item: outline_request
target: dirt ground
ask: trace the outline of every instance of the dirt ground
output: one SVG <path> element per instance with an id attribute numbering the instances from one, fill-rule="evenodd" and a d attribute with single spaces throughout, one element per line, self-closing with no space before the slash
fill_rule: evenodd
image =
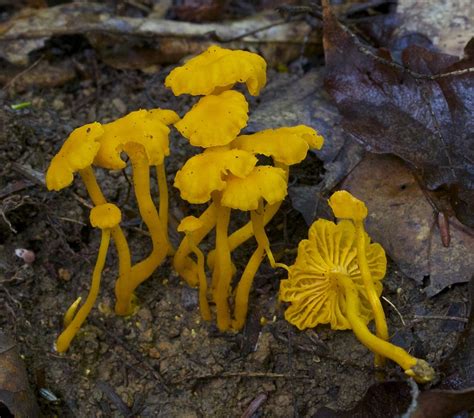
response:
<path id="1" fill-rule="evenodd" d="M 134 71 L 114 70 L 96 61 L 97 69 L 93 78 L 78 78 L 58 88 L 33 88 L 8 96 L 0 111 L 6 134 L 0 144 L 0 173 L 1 209 L 11 227 L 0 217 L 0 307 L 0 327 L 17 339 L 43 414 L 48 417 L 239 417 L 260 393 L 269 397 L 252 417 L 310 417 L 323 405 L 344 409 L 352 406 L 376 379 L 373 367 L 373 356 L 348 332 L 334 332 L 327 327 L 301 332 L 283 320 L 283 307 L 277 300 L 278 283 L 285 271 L 272 271 L 266 262 L 260 269 L 252 291 L 247 326 L 242 333 L 220 333 L 214 324 L 201 322 L 197 304 L 197 292 L 187 287 L 171 270 L 168 261 L 137 291 L 140 307 L 136 316 L 124 318 L 113 315 L 113 283 L 116 273 L 116 255 L 112 248 L 108 258 L 98 303 L 66 355 L 57 355 L 52 344 L 61 330 L 63 313 L 78 295 L 86 296 L 100 236 L 88 223 L 87 195 L 78 178 L 71 187 L 58 193 L 52 192 L 23 174 L 26 166 L 42 174 L 72 128 L 96 120 L 107 122 L 137 108 L 167 107 L 184 112 L 190 104 L 188 99 L 176 98 L 162 86 L 168 67 L 152 75 Z M 463 316 L 467 312 L 466 288 L 463 284 L 447 290 L 431 300 L 391 263 L 384 285 L 384 295 L 397 309 L 384 302 L 393 341 L 435 365 L 451 350 L 462 327 L 462 322 L 435 319 L 437 315 Z M 150 243 L 140 223 L 132 193 L 124 174 L 99 172 L 98 177 L 108 197 L 125 210 L 124 224 L 134 256 L 138 259 L 149 251 Z M 297 243 L 308 234 L 303 218 L 286 202 L 267 229 L 276 254 L 287 248 L 283 260 L 291 265 Z M 175 137 L 167 167 L 170 183 L 191 149 L 183 140 Z M 321 166 L 312 156 L 294 171 L 299 182 L 321 178 Z M 201 213 L 202 207 L 190 208 L 171 190 L 173 225 L 184 213 Z M 241 270 L 254 248 L 250 241 L 235 253 L 236 264 Z M 31 267 L 13 254 L 16 248 L 31 248 L 37 255 Z M 401 370 L 392 364 L 387 366 L 385 379 L 401 377 Z M 31 106 L 21 110 L 11 110 L 10 104 L 31 101 Z M 45 388 L 58 398 L 54 402 L 39 394 Z"/>

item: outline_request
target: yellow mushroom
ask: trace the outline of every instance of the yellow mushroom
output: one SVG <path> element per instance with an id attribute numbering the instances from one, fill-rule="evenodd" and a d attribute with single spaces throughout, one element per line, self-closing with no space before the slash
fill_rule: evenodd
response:
<path id="1" fill-rule="evenodd" d="M 165 80 L 165 86 L 172 89 L 173 93 L 177 96 L 182 94 L 201 95 L 207 95 L 212 94 L 217 91 L 223 91 L 232 88 L 235 83 L 246 83 L 249 93 L 254 96 L 257 96 L 266 83 L 266 63 L 264 59 L 256 54 L 245 51 L 225 49 L 215 45 L 209 47 L 206 51 L 191 59 L 185 64 L 172 70 Z"/>
<path id="2" fill-rule="evenodd" d="M 74 130 L 67 139 L 58 153 L 52 160 L 46 174 L 46 184 L 49 190 L 59 190 L 70 185 L 73 180 L 74 173 L 79 172 L 88 193 L 95 206 L 106 204 L 107 201 L 98 184 L 92 166 L 93 162 L 100 150 L 101 146 L 100 141 L 104 134 L 104 127 L 99 123 L 95 122 L 83 126 Z M 129 248 L 124 233 L 118 224 L 110 230 L 118 253 L 119 265 L 119 276 L 118 281 L 125 282 L 129 280 L 131 269 L 131 260 Z"/>
<path id="3" fill-rule="evenodd" d="M 81 299 L 75 301 L 68 310 L 65 316 L 66 329 L 61 334 L 58 338 L 55 345 L 57 351 L 61 353 L 66 351 L 93 307 L 97 298 L 100 287 L 101 277 L 105 262 L 110 240 L 111 230 L 117 226 L 121 220 L 121 213 L 118 207 L 110 203 L 107 203 L 96 206 L 91 210 L 90 219 L 92 226 L 102 229 L 101 242 L 97 259 L 92 278 L 91 287 L 86 300 L 75 315 L 74 314 Z"/>
<path id="4" fill-rule="evenodd" d="M 246 126 L 248 118 L 248 104 L 243 94 L 232 90 L 228 90 L 218 95 L 212 95 L 201 98 L 185 116 L 174 125 L 182 135 L 190 141 L 191 145 L 205 148 L 226 145 L 236 138 L 242 128 Z"/>
<path id="5" fill-rule="evenodd" d="M 99 139 L 100 147 L 94 160 L 95 165 L 106 169 L 119 170 L 125 168 L 126 164 L 121 157 L 121 153 L 125 144 L 131 142 L 142 144 L 145 148 L 150 165 L 155 166 L 157 175 L 159 192 L 159 207 L 160 221 L 165 231 L 169 249 L 172 254 L 172 248 L 169 242 L 167 230 L 168 226 L 168 192 L 164 162 L 165 157 L 169 155 L 169 136 L 170 130 L 167 125 L 174 124 L 179 120 L 179 116 L 170 109 L 157 109 L 133 111 L 125 116 L 107 124 L 103 125 L 104 133 Z"/>
<path id="6" fill-rule="evenodd" d="M 205 203 L 212 199 L 215 214 L 216 244 L 216 260 L 213 271 L 213 289 L 225 289 L 229 292 L 233 271 L 228 242 L 228 228 L 230 217 L 230 208 L 221 205 L 221 192 L 226 188 L 226 177 L 231 174 L 237 177 L 245 177 L 251 172 L 257 161 L 255 157 L 247 152 L 239 150 L 229 150 L 224 148 L 215 147 L 206 149 L 204 153 L 191 157 L 176 174 L 174 186 L 179 189 L 182 198 L 193 204 Z M 220 290 L 216 290 L 214 299 L 216 304 L 218 326 L 220 330 L 228 330 L 231 324 L 231 320 L 228 302 L 228 294 Z M 179 248 L 180 261 L 173 264 L 179 268 L 190 264 L 182 261 L 186 256 Z M 192 283 L 197 284 L 199 279 L 193 279 Z M 195 240 L 195 244 L 199 245 L 200 240 Z"/>
<path id="7" fill-rule="evenodd" d="M 207 298 L 207 281 L 205 271 L 204 255 L 197 245 L 195 243 L 193 237 L 193 233 L 203 228 L 204 224 L 201 220 L 193 216 L 188 216 L 181 221 L 178 227 L 178 231 L 186 234 L 187 241 L 190 248 L 197 258 L 197 262 L 199 282 L 199 303 L 201 315 L 203 319 L 208 321 L 211 319 L 211 315 Z"/>
<path id="8" fill-rule="evenodd" d="M 244 179 L 229 174 L 226 180 L 227 185 L 222 193 L 221 204 L 230 208 L 250 212 L 253 234 L 258 244 L 244 271 L 236 289 L 233 328 L 238 330 L 243 327 L 247 315 L 249 292 L 256 273 L 266 252 L 272 267 L 287 267 L 275 262 L 264 227 L 264 200 L 271 206 L 284 200 L 287 193 L 287 184 L 285 171 L 279 168 L 268 166 L 257 166 Z M 228 293 L 228 289 L 217 287 L 215 292 Z"/>
<path id="9" fill-rule="evenodd" d="M 363 221 L 367 217 L 368 211 L 364 203 L 346 191 L 337 191 L 329 198 L 329 204 L 337 219 L 349 219 L 354 223 L 358 262 L 370 304 L 374 313 L 376 328 L 376 333 L 378 337 L 384 340 L 388 340 L 388 329 L 383 308 L 378 295 L 374 287 L 370 269 L 369 269 L 365 250 L 367 235 L 364 228 Z M 382 366 L 385 360 L 380 356 L 376 356 L 375 362 L 377 366 Z"/>
<path id="10" fill-rule="evenodd" d="M 320 149 L 324 142 L 324 138 L 313 129 L 304 125 L 299 125 L 294 127 L 284 127 L 276 129 L 270 129 L 262 131 L 249 135 L 241 135 L 230 143 L 230 148 L 244 150 L 252 153 L 255 155 L 263 155 L 272 157 L 275 165 L 285 171 L 287 181 L 289 173 L 289 166 L 299 163 L 306 157 L 308 150 L 313 149 Z M 245 225 L 234 232 L 229 237 L 229 246 L 232 251 L 253 236 L 253 230 L 250 222 Z M 268 205 L 264 207 L 264 226 L 268 223 L 280 209 L 281 202 L 273 205 Z M 208 265 L 212 266 L 214 255 L 212 252 L 208 254 Z"/>
<path id="11" fill-rule="evenodd" d="M 132 309 L 131 304 L 134 290 L 145 280 L 150 277 L 166 256 L 168 249 L 168 242 L 167 237 L 157 211 L 150 194 L 149 163 L 145 147 L 139 143 L 133 142 L 128 142 L 122 147 L 130 158 L 132 164 L 134 189 L 140 214 L 147 227 L 150 232 L 152 243 L 152 250 L 149 256 L 132 266 L 130 278 L 128 281 L 117 281 L 116 286 L 116 295 L 117 299 L 115 309 L 116 313 L 120 315 L 126 315 L 131 313 Z"/>
<path id="12" fill-rule="evenodd" d="M 374 316 L 361 269 L 358 260 L 358 246 L 356 242 L 356 231 L 352 222 L 346 220 L 340 221 L 337 225 L 332 222 L 320 219 L 310 227 L 308 239 L 300 241 L 296 262 L 289 268 L 288 279 L 280 281 L 280 300 L 291 303 L 285 312 L 285 319 L 302 330 L 322 324 L 330 324 L 332 329 L 352 329 L 359 340 L 373 352 L 396 362 L 404 369 L 406 374 L 413 377 L 420 382 L 426 382 L 434 379 L 434 371 L 426 361 L 413 357 L 404 350 L 372 334 L 366 325 Z M 370 243 L 369 237 L 365 234 L 363 250 L 366 256 L 367 266 L 370 272 L 373 289 L 379 297 L 382 290 L 381 282 L 386 272 L 386 259 L 384 249 L 378 244 Z"/>

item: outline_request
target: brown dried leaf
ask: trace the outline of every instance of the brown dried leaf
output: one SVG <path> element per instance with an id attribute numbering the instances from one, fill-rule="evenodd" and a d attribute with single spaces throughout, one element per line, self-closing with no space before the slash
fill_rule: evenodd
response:
<path id="1" fill-rule="evenodd" d="M 461 60 L 456 57 L 431 51 L 417 46 L 410 46 L 402 51 L 402 61 L 405 68 L 393 62 L 389 52 L 383 49 L 374 50 L 364 45 L 339 23 L 326 5 L 324 9 L 324 42 L 327 70 L 326 87 L 343 117 L 343 128 L 370 151 L 397 155 L 415 167 L 431 190 L 443 185 L 455 186 L 460 192 L 470 191 L 469 196 L 464 196 L 464 204 L 454 206 L 459 219 L 469 225 L 474 226 L 474 117 L 474 69 L 474 55 Z M 458 72 L 452 75 L 439 77 L 440 73 Z"/>
<path id="2" fill-rule="evenodd" d="M 429 296 L 433 296 L 446 287 L 456 283 L 469 281 L 474 270 L 474 232 L 453 218 L 449 218 L 451 239 L 449 247 L 443 246 L 434 210 L 412 173 L 403 162 L 396 157 L 372 154 L 367 156 L 344 181 L 341 185 L 367 204 L 369 211 L 367 222 L 367 229 L 372 238 L 384 247 L 388 254 L 405 274 L 422 284 L 425 277 L 429 276 L 430 280 L 429 286 L 425 290 Z"/>
<path id="3" fill-rule="evenodd" d="M 22 361 L 16 349 L 16 345 L 14 341 L 4 333 L 0 332 L 0 414 L 9 412 L 17 418 L 39 417 L 39 410 L 34 396 L 29 387 L 27 374 Z M 3 407 L 7 408 L 6 412 Z"/>

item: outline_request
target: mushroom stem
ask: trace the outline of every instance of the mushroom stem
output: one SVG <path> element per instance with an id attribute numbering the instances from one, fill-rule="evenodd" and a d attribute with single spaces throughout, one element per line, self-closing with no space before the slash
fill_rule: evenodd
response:
<path id="1" fill-rule="evenodd" d="M 165 167 L 164 163 L 156 165 L 157 180 L 159 193 L 159 215 L 166 237 L 168 245 L 168 255 L 174 255 L 174 249 L 169 240 L 168 227 L 169 196 L 166 175 Z"/>
<path id="2" fill-rule="evenodd" d="M 383 340 L 388 341 L 388 329 L 384 312 L 380 299 L 375 289 L 368 263 L 366 255 L 366 249 L 365 232 L 362 220 L 353 220 L 355 227 L 355 232 L 358 264 L 367 294 L 369 302 L 373 311 L 376 329 L 376 335 Z M 385 362 L 383 357 L 376 355 L 375 360 L 375 366 L 383 366 Z"/>
<path id="3" fill-rule="evenodd" d="M 271 250 L 269 241 L 264 228 L 264 218 L 263 203 L 262 199 L 259 203 L 259 206 L 257 210 L 251 212 L 251 221 L 254 235 L 257 241 L 258 245 L 264 248 L 272 268 L 280 267 L 288 270 L 288 266 L 282 263 L 276 263 L 273 254 Z"/>
<path id="4" fill-rule="evenodd" d="M 235 231 L 228 237 L 229 247 L 231 252 L 249 239 L 254 235 L 253 230 L 252 222 L 250 221 L 239 229 Z M 281 201 L 272 205 L 265 205 L 263 219 L 263 226 L 266 226 L 268 224 L 278 211 L 281 205 Z M 209 251 L 207 258 L 207 264 L 211 269 L 213 268 L 215 253 L 214 251 Z"/>
<path id="5" fill-rule="evenodd" d="M 217 323 L 219 330 L 224 331 L 228 330 L 231 324 L 229 305 L 228 300 L 232 276 L 232 265 L 228 240 L 228 228 L 231 209 L 220 205 L 220 194 L 216 191 L 213 195 L 213 200 L 216 210 L 216 260 L 212 278 L 212 287 L 214 300 L 216 304 L 217 318 Z"/>
<path id="6" fill-rule="evenodd" d="M 199 282 L 198 268 L 196 264 L 189 256 L 190 252 L 192 251 L 190 247 L 188 238 L 186 237 L 181 241 L 173 259 L 173 266 L 175 270 L 190 286 L 195 287 Z M 208 235 L 211 230 L 215 227 L 216 221 L 216 209 L 214 204 L 212 204 L 200 215 L 199 220 L 203 222 L 204 226 L 198 230 L 193 232 L 193 239 L 194 245 L 198 246 L 204 237 Z"/>
<path id="7" fill-rule="evenodd" d="M 119 262 L 119 275 L 116 284 L 116 289 L 123 287 L 130 281 L 131 269 L 131 255 L 125 235 L 119 225 L 117 225 L 111 229 L 111 234 L 117 251 Z M 81 177 L 85 185 L 89 195 L 95 206 L 107 203 L 107 201 L 98 184 L 91 166 L 79 171 Z"/>
<path id="8" fill-rule="evenodd" d="M 347 317 L 356 336 L 362 344 L 375 353 L 390 359 L 400 365 L 404 370 L 406 374 L 412 377 L 419 383 L 425 383 L 433 380 L 435 375 L 434 371 L 428 363 L 424 360 L 413 357 L 400 347 L 394 345 L 372 334 L 365 323 L 361 318 L 359 307 L 359 294 L 351 279 L 346 274 L 337 274 L 338 284 L 343 288 L 346 299 L 346 311 Z"/>
<path id="9" fill-rule="evenodd" d="M 207 279 L 205 273 L 204 255 L 197 245 L 194 242 L 194 233 L 190 232 L 185 235 L 188 239 L 188 243 L 189 247 L 196 256 L 197 258 L 197 263 L 199 282 L 199 303 L 201 315 L 203 319 L 207 321 L 211 320 L 211 314 L 209 306 L 207 299 Z"/>
<path id="10" fill-rule="evenodd" d="M 232 327 L 236 330 L 240 330 L 244 326 L 248 309 L 248 302 L 250 290 L 255 276 L 261 263 L 265 256 L 265 248 L 259 245 L 258 245 L 248 262 L 239 282 L 236 290 L 235 299 L 234 317 L 235 319 L 232 323 Z"/>
<path id="11" fill-rule="evenodd" d="M 102 232 L 101 242 L 95 267 L 93 272 L 91 286 L 89 293 L 85 302 L 69 324 L 56 341 L 56 350 L 61 353 L 66 351 L 69 347 L 71 342 L 90 312 L 96 300 L 99 291 L 102 272 L 104 267 L 108 248 L 109 246 L 111 231 L 105 228 Z"/>
<path id="12" fill-rule="evenodd" d="M 120 315 L 126 315 L 130 314 L 132 310 L 131 301 L 134 290 L 144 281 L 150 277 L 166 256 L 168 249 L 168 244 L 163 226 L 150 194 L 149 167 L 148 159 L 143 146 L 137 143 L 126 143 L 124 149 L 132 163 L 134 188 L 140 214 L 148 229 L 152 240 L 152 250 L 149 256 L 132 266 L 130 278 L 127 282 L 117 283 L 116 288 L 116 292 L 117 300 L 115 308 L 115 312 Z"/>

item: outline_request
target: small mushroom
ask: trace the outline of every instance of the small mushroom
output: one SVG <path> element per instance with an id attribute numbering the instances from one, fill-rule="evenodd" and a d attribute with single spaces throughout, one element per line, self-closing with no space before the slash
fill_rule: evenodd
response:
<path id="1" fill-rule="evenodd" d="M 251 222 L 254 235 L 258 245 L 248 262 L 236 289 L 233 328 L 238 330 L 243 327 L 247 315 L 249 292 L 256 273 L 266 253 L 273 267 L 287 267 L 275 262 L 264 227 L 264 200 L 271 206 L 282 202 L 287 194 L 287 184 L 285 171 L 279 168 L 268 166 L 256 166 L 247 177 L 241 178 L 231 175 L 226 178 L 227 186 L 222 193 L 221 204 L 230 208 L 245 211 L 250 211 Z M 228 296 L 229 289 L 224 288 L 224 284 L 219 281 L 216 288 L 215 301 Z"/>
<path id="2" fill-rule="evenodd" d="M 203 153 L 190 158 L 176 175 L 174 184 L 180 191 L 181 197 L 189 202 L 194 204 L 205 203 L 211 200 L 214 207 L 216 238 L 215 248 L 216 256 L 212 279 L 213 289 L 225 289 L 229 291 L 233 273 L 233 269 L 228 242 L 228 228 L 231 209 L 221 204 L 222 191 L 226 188 L 226 177 L 231 174 L 237 177 L 245 177 L 251 172 L 257 161 L 253 155 L 247 152 L 238 150 L 230 150 L 219 147 L 207 148 Z M 219 290 L 215 292 L 215 297 L 218 326 L 220 330 L 228 330 L 231 324 L 230 310 L 227 299 L 229 295 Z M 183 268 L 190 264 L 186 261 L 188 254 L 178 249 L 179 259 L 175 255 L 174 265 L 180 275 Z M 197 284 L 199 279 L 193 279 L 190 283 Z M 199 241 L 195 239 L 195 244 L 199 246 Z M 189 242 L 186 243 L 189 249 Z"/>
<path id="3" fill-rule="evenodd" d="M 97 298 L 100 287 L 101 276 L 105 263 L 110 240 L 111 230 L 117 226 L 121 220 L 121 213 L 118 207 L 110 203 L 95 206 L 91 211 L 90 218 L 91 225 L 102 230 L 100 246 L 96 263 L 92 277 L 91 287 L 86 300 L 75 315 L 74 314 L 81 299 L 75 301 L 69 309 L 65 317 L 66 328 L 60 335 L 57 340 L 55 346 L 57 351 L 61 353 L 66 351 L 93 307 Z"/>
<path id="4" fill-rule="evenodd" d="M 120 315 L 129 315 L 132 311 L 132 300 L 134 290 L 145 280 L 150 277 L 157 267 L 163 260 L 166 256 L 168 249 L 168 242 L 167 237 L 150 193 L 149 160 L 144 146 L 139 143 L 129 142 L 122 147 L 130 158 L 132 164 L 134 189 L 140 214 L 147 227 L 150 232 L 152 243 L 152 251 L 149 256 L 132 266 L 131 272 L 129 280 L 125 281 L 117 280 L 115 291 L 117 299 L 115 309 L 116 313 Z"/>
<path id="5" fill-rule="evenodd" d="M 329 204 L 337 219 L 348 219 L 353 222 L 355 229 L 355 238 L 357 246 L 357 254 L 359 266 L 366 290 L 375 317 L 376 331 L 377 336 L 384 340 L 388 340 L 388 329 L 382 305 L 374 287 L 369 267 L 365 250 L 367 235 L 365 232 L 363 221 L 367 217 L 368 211 L 366 205 L 346 191 L 337 191 L 329 198 Z M 378 366 L 382 366 L 385 360 L 380 356 L 376 356 L 375 363 Z"/>
<path id="6" fill-rule="evenodd" d="M 413 357 L 404 350 L 372 334 L 366 325 L 374 316 L 370 299 L 359 263 L 356 229 L 352 222 L 344 219 L 337 224 L 321 219 L 313 223 L 309 230 L 308 239 L 300 241 L 296 262 L 289 268 L 288 279 L 282 280 L 280 286 L 280 300 L 291 303 L 285 312 L 285 319 L 296 326 L 301 330 L 314 327 L 320 324 L 330 324 L 332 329 L 352 329 L 359 340 L 369 349 L 382 357 L 386 357 L 396 362 L 404 369 L 406 374 L 413 377 L 420 382 L 426 382 L 434 379 L 434 371 L 426 361 Z M 364 242 L 364 251 L 374 291 L 378 299 L 382 291 L 381 281 L 386 272 L 386 259 L 384 249 L 378 244 L 370 243 L 370 239 L 365 233 Z"/>
<path id="7" fill-rule="evenodd" d="M 46 174 L 46 184 L 49 190 L 60 190 L 68 186 L 72 183 L 75 172 L 79 172 L 88 193 L 95 206 L 106 204 L 107 201 L 97 181 L 92 167 L 92 163 L 96 158 L 101 149 L 101 140 L 104 134 L 104 128 L 100 123 L 94 122 L 95 123 L 85 125 L 74 130 L 67 139 L 58 153 L 52 160 Z M 119 276 L 118 281 L 125 282 L 129 280 L 131 269 L 131 258 L 129 249 L 126 238 L 120 226 L 112 227 L 111 233 L 118 253 L 119 265 Z"/>
<path id="8" fill-rule="evenodd" d="M 165 86 L 172 89 L 174 95 L 178 96 L 182 94 L 199 95 L 207 95 L 226 90 L 231 89 L 235 83 L 246 83 L 249 93 L 254 96 L 257 96 L 266 83 L 266 62 L 262 57 L 254 53 L 240 50 L 231 50 L 222 48 L 216 45 L 209 47 L 206 51 L 191 59 L 185 65 L 173 69 L 167 77 L 165 81 Z"/>
<path id="9" fill-rule="evenodd" d="M 207 281 L 205 273 L 205 266 L 203 253 L 195 243 L 193 237 L 193 233 L 204 226 L 203 221 L 193 216 L 188 216 L 181 221 L 178 227 L 178 232 L 184 232 L 188 241 L 188 244 L 191 250 L 196 256 L 197 260 L 199 283 L 199 303 L 201 315 L 203 319 L 208 321 L 211 320 L 211 315 L 207 298 Z"/>

